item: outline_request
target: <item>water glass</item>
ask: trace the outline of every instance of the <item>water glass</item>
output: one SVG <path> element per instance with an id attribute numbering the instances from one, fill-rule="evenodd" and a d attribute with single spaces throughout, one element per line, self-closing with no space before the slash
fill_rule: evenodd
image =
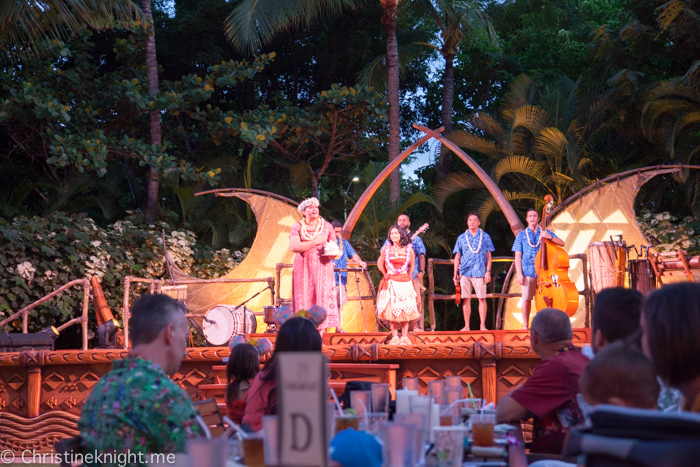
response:
<path id="1" fill-rule="evenodd" d="M 461 415 L 461 409 L 457 404 L 452 405 L 441 405 L 439 408 L 440 426 L 449 426 L 458 425 L 460 421 Z"/>
<path id="2" fill-rule="evenodd" d="M 278 420 L 276 415 L 263 416 L 262 422 L 263 428 L 262 429 L 265 441 L 264 444 L 264 453 L 265 465 L 278 465 Z"/>
<path id="3" fill-rule="evenodd" d="M 415 427 L 409 424 L 395 423 L 382 423 L 380 426 L 380 437 L 383 443 L 383 467 L 414 467 L 415 463 L 414 456 Z"/>
<path id="4" fill-rule="evenodd" d="M 372 397 L 371 391 L 352 391 L 350 394 L 351 407 L 360 417 L 364 417 L 365 411 L 370 412 L 372 409 L 371 403 Z"/>
<path id="5" fill-rule="evenodd" d="M 429 437 L 430 429 L 432 425 L 431 417 L 432 399 L 428 396 L 422 396 L 411 396 L 409 400 L 411 414 L 422 414 L 425 418 L 424 432 L 426 437 Z"/>
<path id="6" fill-rule="evenodd" d="M 226 467 L 228 452 L 228 439 L 219 437 L 210 439 L 202 438 L 188 441 L 186 445 L 186 450 L 188 457 L 190 466 L 195 467 Z"/>
<path id="7" fill-rule="evenodd" d="M 461 387 L 446 387 L 445 392 L 445 396 L 444 403 L 448 405 L 453 403 L 458 400 L 462 399 L 462 391 L 463 391 Z M 461 408 L 463 406 L 460 404 L 456 404 Z"/>
<path id="8" fill-rule="evenodd" d="M 470 399 L 464 402 L 464 405 L 467 409 L 472 410 L 481 410 L 482 406 L 482 399 L 480 398 L 470 398 Z"/>
<path id="9" fill-rule="evenodd" d="M 418 378 L 416 377 L 413 377 L 409 378 L 403 378 L 402 381 L 403 389 L 419 391 L 418 381 Z"/>
<path id="10" fill-rule="evenodd" d="M 372 412 L 383 412 L 388 413 L 390 396 L 389 385 L 388 383 L 371 383 L 372 403 Z"/>
<path id="11" fill-rule="evenodd" d="M 463 427 L 434 427 L 435 445 L 435 451 L 437 459 L 437 467 L 461 467 L 464 455 L 464 441 L 465 431 Z"/>
<path id="12" fill-rule="evenodd" d="M 414 458 L 417 465 L 424 465 L 425 463 L 426 441 L 425 434 L 425 428 L 426 420 L 424 415 L 416 413 L 412 414 L 395 414 L 395 422 L 412 425 L 415 427 Z"/>
<path id="13" fill-rule="evenodd" d="M 365 427 L 365 431 L 370 434 L 374 436 L 379 436 L 380 427 L 381 423 L 388 421 L 388 414 L 385 412 L 367 412 L 367 421 L 369 426 Z"/>
<path id="14" fill-rule="evenodd" d="M 460 376 L 446 376 L 445 380 L 446 382 L 446 387 L 449 388 L 458 388 L 462 389 L 463 385 L 462 384 L 462 377 Z"/>
<path id="15" fill-rule="evenodd" d="M 445 381 L 439 380 L 433 380 L 428 383 L 428 390 L 429 394 L 433 400 L 436 404 L 440 405 L 444 404 L 445 385 Z"/>

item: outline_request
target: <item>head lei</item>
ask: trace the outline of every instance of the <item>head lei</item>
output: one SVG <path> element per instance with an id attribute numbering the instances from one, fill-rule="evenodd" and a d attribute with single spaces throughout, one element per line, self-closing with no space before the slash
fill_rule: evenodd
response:
<path id="1" fill-rule="evenodd" d="M 320 206 L 319 200 L 315 197 L 311 197 L 304 200 L 298 205 L 298 211 L 302 213 L 310 206 L 316 206 L 316 207 Z"/>
<path id="2" fill-rule="evenodd" d="M 250 344 L 256 348 L 260 355 L 265 355 L 271 351 L 273 347 L 271 340 L 267 338 L 255 339 L 248 339 L 247 341 L 243 335 L 236 335 L 229 341 L 228 345 L 231 350 L 237 345 L 244 344 Z"/>
<path id="3" fill-rule="evenodd" d="M 317 327 L 325 321 L 327 316 L 327 312 L 325 308 L 318 305 L 314 305 L 308 310 L 299 310 L 295 314 L 290 306 L 282 306 L 275 311 L 274 316 L 275 323 L 278 328 L 288 320 L 294 317 L 302 317 L 308 319 Z"/>

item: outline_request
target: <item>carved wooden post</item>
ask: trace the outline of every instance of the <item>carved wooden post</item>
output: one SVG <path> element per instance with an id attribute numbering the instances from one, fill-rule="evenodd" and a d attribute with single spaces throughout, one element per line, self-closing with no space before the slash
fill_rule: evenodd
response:
<path id="1" fill-rule="evenodd" d="M 41 367 L 37 366 L 30 366 L 28 369 L 28 408 L 27 406 L 28 414 L 28 418 L 33 418 L 39 416 L 40 406 L 41 386 L 42 382 L 41 371 Z"/>
<path id="2" fill-rule="evenodd" d="M 428 302 L 430 317 L 430 330 L 435 331 L 436 327 L 434 305 L 434 275 L 433 277 L 434 259 L 429 257 L 427 266 L 429 281 L 428 298 Z"/>
<path id="3" fill-rule="evenodd" d="M 124 279 L 124 290 L 123 309 L 122 318 L 123 324 L 124 346 L 125 350 L 129 348 L 129 330 L 128 326 L 129 316 L 129 302 L 130 286 L 131 276 L 126 276 Z"/>
<path id="4" fill-rule="evenodd" d="M 88 348 L 88 318 L 90 295 L 90 287 L 91 289 L 90 281 L 86 278 L 83 283 L 83 290 L 84 294 L 83 303 L 83 309 L 81 327 L 82 325 L 82 350 L 86 351 Z"/>
<path id="5" fill-rule="evenodd" d="M 482 358 L 480 361 L 482 369 L 482 398 L 484 399 L 484 403 L 492 402 L 496 403 L 496 382 L 497 378 L 496 365 L 497 361 L 493 358 Z"/>

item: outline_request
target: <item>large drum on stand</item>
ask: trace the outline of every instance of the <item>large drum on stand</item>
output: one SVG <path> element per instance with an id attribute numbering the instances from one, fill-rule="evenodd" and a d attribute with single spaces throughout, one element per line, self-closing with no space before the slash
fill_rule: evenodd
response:
<path id="1" fill-rule="evenodd" d="M 202 328 L 204 336 L 208 343 L 214 346 L 225 346 L 234 335 L 254 333 L 257 327 L 256 317 L 250 309 L 246 307 L 236 307 L 232 305 L 218 305 L 205 312 Z"/>
<path id="2" fill-rule="evenodd" d="M 636 289 L 644 295 L 657 288 L 656 277 L 650 263 L 650 259 L 637 259 L 629 261 L 629 267 L 630 287 Z"/>
<path id="3" fill-rule="evenodd" d="M 616 287 L 623 287 L 625 284 L 625 272 L 627 264 L 627 249 L 624 241 L 615 242 L 605 241 L 593 242 L 589 244 L 588 253 L 588 259 L 591 275 L 591 284 L 595 294 L 605 288 Z"/>

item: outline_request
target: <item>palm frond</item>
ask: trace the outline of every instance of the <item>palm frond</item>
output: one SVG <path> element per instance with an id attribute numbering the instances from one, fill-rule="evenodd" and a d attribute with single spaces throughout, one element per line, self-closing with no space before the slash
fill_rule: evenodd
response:
<path id="1" fill-rule="evenodd" d="M 434 190 L 434 200 L 442 207 L 449 197 L 458 192 L 463 190 L 483 188 L 484 186 L 480 179 L 475 175 L 464 172 L 458 172 L 456 173 L 449 173 L 443 181 L 437 184 Z"/>
<path id="2" fill-rule="evenodd" d="M 512 121 L 510 125 L 510 139 L 512 142 L 514 133 L 520 128 L 526 128 L 532 135 L 537 136 L 548 124 L 550 120 L 550 115 L 543 109 L 539 107 L 530 105 L 526 105 L 517 109 L 514 113 Z"/>
<path id="3" fill-rule="evenodd" d="M 486 220 L 492 213 L 500 211 L 500 207 L 494 198 L 489 195 L 483 202 L 478 211 L 482 222 L 486 222 Z M 536 193 L 530 192 L 518 192 L 504 191 L 503 194 L 509 202 L 515 201 L 526 200 L 541 201 L 541 196 Z"/>
<path id="4" fill-rule="evenodd" d="M 483 132 L 497 140 L 499 140 L 503 134 L 504 131 L 502 127 L 494 117 L 485 112 L 478 112 L 467 118 L 467 126 Z"/>
<path id="5" fill-rule="evenodd" d="M 547 171 L 547 165 L 525 156 L 510 156 L 503 159 L 496 164 L 492 171 L 492 177 L 498 185 L 504 175 L 514 173 L 525 175 L 541 182 Z"/>
<path id="6" fill-rule="evenodd" d="M 494 141 L 489 141 L 484 138 L 463 130 L 456 130 L 445 136 L 446 139 L 456 144 L 461 148 L 465 148 L 487 156 L 494 159 L 498 159 L 501 157 L 501 153 Z M 441 156 L 450 151 L 451 150 L 442 144 L 440 150 Z"/>

